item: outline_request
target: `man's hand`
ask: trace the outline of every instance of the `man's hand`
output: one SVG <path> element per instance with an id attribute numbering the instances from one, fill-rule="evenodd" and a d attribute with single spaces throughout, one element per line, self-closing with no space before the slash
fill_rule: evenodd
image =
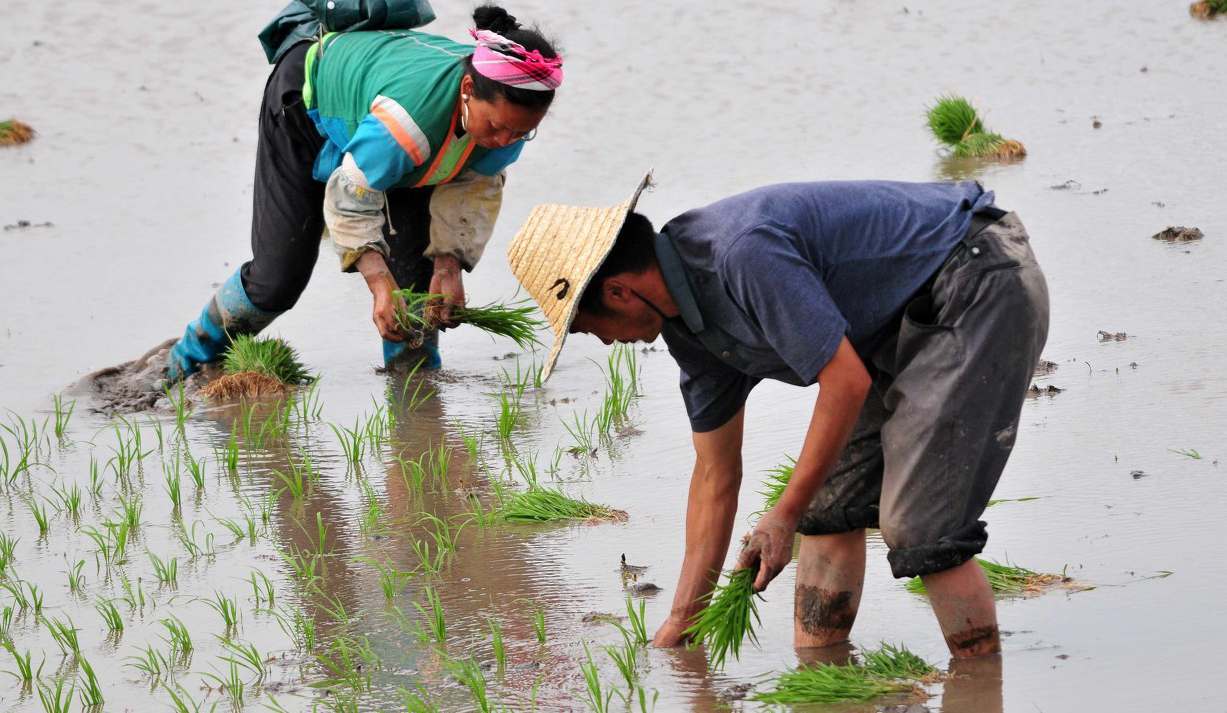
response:
<path id="1" fill-rule="evenodd" d="M 752 568 L 758 571 L 754 583 L 754 591 L 759 592 L 765 590 L 767 586 L 792 560 L 797 518 L 782 513 L 777 505 L 762 516 L 749 536 L 739 556 L 736 569 Z"/>
<path id="2" fill-rule="evenodd" d="M 689 639 L 684 632 L 691 625 L 686 619 L 672 615 L 670 615 L 656 632 L 652 643 L 655 648 L 674 648 L 688 643 Z"/>
<path id="3" fill-rule="evenodd" d="M 449 255 L 440 255 L 434 259 L 434 268 L 430 284 L 429 293 L 443 295 L 443 299 L 429 304 L 426 309 L 425 318 L 438 326 L 455 326 L 452 313 L 452 306 L 462 306 L 466 303 L 460 263 L 456 257 Z"/>
<path id="4" fill-rule="evenodd" d="M 356 266 L 363 276 L 372 295 L 373 300 L 372 319 L 382 338 L 390 341 L 399 342 L 404 340 L 404 336 L 399 327 L 396 318 L 397 311 L 405 308 L 402 300 L 393 293 L 398 287 L 381 254 L 374 250 L 368 250 L 359 257 Z"/>

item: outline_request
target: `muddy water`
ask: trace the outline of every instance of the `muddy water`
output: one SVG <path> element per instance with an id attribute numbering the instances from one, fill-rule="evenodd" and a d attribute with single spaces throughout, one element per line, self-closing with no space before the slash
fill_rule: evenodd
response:
<path id="1" fill-rule="evenodd" d="M 1227 218 L 1221 206 L 1227 24 L 1190 21 L 1183 2 L 1113 5 L 1042 2 L 869 4 L 837 2 L 697 6 L 689 3 L 519 3 L 512 10 L 547 24 L 568 50 L 568 89 L 511 176 L 503 220 L 488 257 L 468 283 L 477 302 L 511 296 L 502 249 L 529 207 L 540 201 L 614 202 L 651 166 L 661 185 L 641 205 L 656 220 L 729 193 L 779 179 L 979 177 L 1027 222 L 1052 290 L 1053 322 L 1046 356 L 1060 367 L 1039 382 L 1065 390 L 1026 404 L 1018 447 L 997 496 L 1043 498 L 991 509 L 988 556 L 1045 571 L 1066 571 L 1097 589 L 1001 603 L 1003 660 L 960 668 L 927 704 L 947 711 L 1202 710 L 1219 704 L 1217 651 L 1225 633 L 1218 504 L 1227 496 L 1222 305 Z M 502 460 L 489 436 L 476 463 L 465 455 L 460 434 L 492 431 L 505 345 L 461 329 L 444 339 L 446 370 L 433 400 L 399 420 L 392 440 L 350 473 L 329 423 L 350 425 L 382 404 L 389 379 L 372 371 L 379 354 L 364 287 L 324 255 L 307 295 L 273 330 L 295 343 L 321 381 L 322 417 L 260 446 L 238 428 L 244 464 L 232 479 L 214 456 L 235 429 L 233 412 L 197 413 L 187 421 L 185 443 L 156 451 L 154 428 L 142 421 L 146 458 L 129 486 L 143 495 L 142 523 L 123 566 L 102 567 L 82 530 L 114 517 L 122 490 L 109 471 L 97 503 L 87 492 L 78 523 L 49 505 L 50 531 L 40 538 L 28 505 L 76 481 L 87 491 L 91 456 L 105 464 L 117 443 L 107 421 L 78 408 L 64 446 L 51 444 L 28 481 L 5 490 L 0 523 L 18 542 L 11 574 L 44 592 L 43 620 L 72 618 L 112 711 L 163 708 L 170 696 L 124 663 L 149 645 L 166 652 L 164 618 L 177 615 L 194 634 L 195 652 L 174 678 L 194 699 L 221 700 L 210 674 L 226 675 L 220 617 L 199 599 L 220 590 L 245 609 L 236 637 L 271 659 L 262 685 L 247 674 L 249 707 L 276 700 L 290 711 L 336 700 L 310 684 L 327 676 L 253 600 L 247 578 L 255 568 L 272 578 L 283 617 L 298 612 L 317 624 L 321 652 L 340 636 L 364 637 L 381 661 L 361 708 L 394 708 L 398 689 L 420 683 L 448 710 L 472 705 L 444 671 L 442 654 L 403 631 L 399 618 L 417 623 L 424 582 L 411 580 L 386 603 L 373 561 L 411 570 L 421 511 L 453 516 L 466 506 L 453 488 L 474 486 L 485 496 Z M 34 144 L 0 153 L 0 223 L 52 221 L 52 226 L 0 232 L 7 259 L 0 266 L 0 405 L 26 417 L 47 413 L 50 394 L 85 371 L 132 357 L 176 331 L 246 255 L 256 105 L 267 69 L 253 36 L 278 3 L 116 5 L 87 0 L 9 13 L 0 47 L 0 114 L 19 116 L 41 132 Z M 589 463 L 563 456 L 557 475 L 569 491 L 629 511 L 624 525 L 465 528 L 436 584 L 447 618 L 447 655 L 491 662 L 486 619 L 501 621 L 509 650 L 506 674 L 487 673 L 492 697 L 518 708 L 581 709 L 583 642 L 589 642 L 606 683 L 617 675 L 598 647 L 617 640 L 611 626 L 583 622 L 584 614 L 622 609 L 621 552 L 666 591 L 646 599 L 650 627 L 666 615 L 680 561 L 689 443 L 672 364 L 663 352 L 641 354 L 643 395 L 633 410 L 635 429 Z M 699 653 L 652 651 L 641 673 L 660 710 L 712 710 L 727 690 L 799 662 L 791 646 L 791 570 L 766 595 L 761 642 L 723 673 L 707 673 Z M 542 472 L 570 439 L 560 422 L 599 406 L 601 344 L 575 338 L 549 386 L 525 393 L 525 421 L 513 438 L 520 453 L 536 451 Z M 937 157 L 923 127 L 923 106 L 944 91 L 961 91 L 986 108 L 988 125 L 1028 145 L 1025 162 L 988 168 L 952 164 Z M 881 540 L 873 539 L 856 643 L 899 642 L 945 667 L 944 644 L 926 606 L 890 577 Z M 749 403 L 743 514 L 755 509 L 761 472 L 797 451 L 815 391 L 763 385 Z M 443 493 L 409 494 L 392 452 L 412 458 L 439 442 L 457 448 Z M 29 611 L 10 626 L 16 648 L 45 661 L 43 680 L 81 675 Z M 199 493 L 186 475 L 178 514 L 165 493 L 161 463 L 184 449 L 208 460 L 206 487 Z M 259 513 L 281 470 L 310 454 L 320 479 L 300 503 L 285 493 Z M 121 638 L 108 637 L 92 603 L 124 592 L 121 574 L 147 593 L 144 607 L 117 603 L 127 623 Z M 282 556 L 296 550 L 322 550 L 319 584 L 332 603 L 308 594 Z M 1198 226 L 1205 240 L 1173 247 L 1149 238 L 1168 225 Z M 179 559 L 178 587 L 158 586 L 147 554 Z M 254 511 L 257 537 L 235 541 L 217 519 L 241 518 Z M 6 683 L 0 708 L 37 711 L 38 698 Z M 465 19 L 444 8 L 437 29 L 459 36 Z M 382 505 L 376 528 L 363 528 L 367 491 Z M 207 549 L 194 558 L 175 534 L 181 524 Z M 538 645 L 530 620 L 537 606 L 545 611 L 547 642 Z M 68 571 L 84 560 L 82 592 L 70 591 Z M 1098 342 L 1100 329 L 1129 334 L 1125 341 Z"/>

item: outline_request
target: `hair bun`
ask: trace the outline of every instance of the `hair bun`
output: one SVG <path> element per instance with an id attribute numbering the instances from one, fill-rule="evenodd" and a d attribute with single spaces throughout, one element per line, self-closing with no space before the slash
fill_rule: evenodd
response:
<path id="1" fill-rule="evenodd" d="M 504 8 L 494 5 L 482 5 L 475 9 L 473 16 L 476 28 L 480 30 L 488 30 L 500 34 L 505 34 L 520 29 L 515 17 L 510 15 Z"/>

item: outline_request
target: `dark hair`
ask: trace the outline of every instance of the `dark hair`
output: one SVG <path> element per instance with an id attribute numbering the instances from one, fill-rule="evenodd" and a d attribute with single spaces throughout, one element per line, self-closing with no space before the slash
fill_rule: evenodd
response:
<path id="1" fill-rule="evenodd" d="M 601 295 L 604 281 L 609 277 L 626 272 L 641 273 L 653 266 L 656 262 L 655 242 L 656 232 L 650 220 L 642 214 L 631 212 L 627 217 L 616 238 L 612 250 L 598 269 L 581 297 L 579 310 L 593 314 L 604 314 L 608 312 L 602 302 Z"/>
<path id="2" fill-rule="evenodd" d="M 545 38 L 537 28 L 524 28 L 503 7 L 487 4 L 475 9 L 473 15 L 476 28 L 480 30 L 490 30 L 530 50 L 537 50 L 548 58 L 558 57 L 558 52 L 550 41 Z M 475 97 L 482 100 L 491 101 L 500 96 L 513 104 L 528 108 L 545 110 L 550 106 L 555 94 L 554 90 L 542 91 L 525 89 L 507 85 L 488 78 L 475 71 L 472 65 L 472 54 L 465 59 L 467 75 L 473 79 Z"/>

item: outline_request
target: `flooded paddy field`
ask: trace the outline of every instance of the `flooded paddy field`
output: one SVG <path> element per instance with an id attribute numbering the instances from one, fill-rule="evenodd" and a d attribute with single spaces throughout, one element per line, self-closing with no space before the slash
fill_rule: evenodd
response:
<path id="1" fill-rule="evenodd" d="M 648 636 L 667 615 L 681 561 L 685 495 L 693 456 L 674 365 L 662 345 L 634 347 L 638 386 L 626 420 L 584 448 L 566 426 L 592 419 L 604 403 L 608 347 L 575 337 L 547 385 L 526 384 L 505 440 L 498 432 L 514 381 L 542 358 L 463 327 L 443 335 L 444 371 L 419 382 L 382 374 L 366 287 L 324 252 L 304 299 L 269 330 L 293 343 L 320 382 L 289 406 L 207 407 L 107 418 L 80 398 L 60 435 L 52 396 L 88 371 L 131 358 L 182 329 L 215 287 L 247 256 L 257 101 L 268 71 L 254 35 L 280 4 L 117 5 L 85 0 L 10 13 L 0 48 L 0 119 L 15 115 L 39 132 L 33 143 L 0 150 L 0 296 L 0 441 L 1 668 L 0 710 L 44 711 L 37 683 L 22 685 L 21 658 L 51 697 L 59 680 L 79 711 L 92 673 L 107 710 L 229 708 L 239 693 L 247 710 L 403 710 L 406 689 L 448 711 L 477 709 L 469 683 L 484 681 L 490 705 L 519 710 L 588 710 L 585 667 L 605 691 L 629 689 L 605 647 L 623 644 L 607 615 L 626 617 L 626 597 L 644 604 Z M 1227 127 L 1227 21 L 1195 21 L 1181 1 L 1110 5 L 1015 1 L 975 7 L 948 1 L 882 4 L 837 0 L 806 4 L 512 3 L 513 13 L 542 22 L 566 50 L 569 85 L 511 173 L 502 217 L 486 259 L 466 281 L 472 303 L 511 299 L 516 291 L 502 251 L 536 202 L 612 203 L 650 166 L 660 185 L 639 204 L 658 224 L 682 210 L 767 182 L 842 178 L 978 178 L 1026 222 L 1053 296 L 1047 370 L 1024 409 L 1017 448 L 994 497 L 1005 500 L 985 513 L 991 534 L 985 558 L 1072 577 L 1079 585 L 1001 601 L 1002 657 L 952 666 L 926 601 L 890 575 L 881 538 L 871 537 L 865 592 L 852 640 L 858 649 L 900 643 L 950 675 L 924 689 L 930 697 L 797 709 L 865 712 L 915 704 L 946 712 L 1214 710 L 1223 707 L 1217 652 L 1227 634 L 1220 503 L 1227 499 L 1227 374 L 1222 367 L 1227 240 L 1221 160 Z M 758 640 L 721 671 L 709 671 L 702 651 L 640 649 L 636 672 L 649 710 L 750 710 L 776 673 L 814 659 L 792 649 L 792 569 L 766 591 Z M 817 391 L 764 383 L 749 399 L 740 523 L 747 529 L 768 471 L 798 452 Z M 945 92 L 963 93 L 984 110 L 990 126 L 1026 143 L 1028 157 L 1005 165 L 944 160 L 924 127 L 924 109 Z M 531 466 L 545 485 L 626 512 L 626 520 L 530 525 L 480 521 L 497 488 L 521 489 Z M 469 13 L 440 5 L 434 31 L 460 37 Z M 1151 239 L 1169 226 L 1198 227 L 1205 237 L 1188 243 Z M 637 694 L 626 704 L 615 693 L 609 710 L 641 710 Z M 355 459 L 348 429 L 365 433 Z M 646 569 L 628 578 L 620 559 Z M 491 626 L 502 632 L 501 667 Z"/>

